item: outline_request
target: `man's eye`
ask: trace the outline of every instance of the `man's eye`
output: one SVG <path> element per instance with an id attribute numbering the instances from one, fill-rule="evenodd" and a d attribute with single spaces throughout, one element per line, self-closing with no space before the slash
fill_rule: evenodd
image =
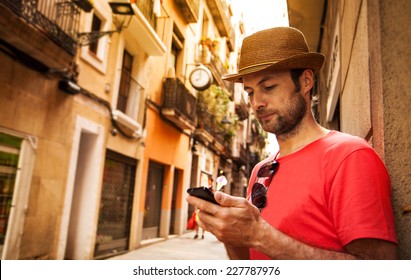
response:
<path id="1" fill-rule="evenodd" d="M 275 85 L 271 85 L 273 86 L 267 86 L 263 87 L 264 91 L 269 91 L 275 88 Z"/>

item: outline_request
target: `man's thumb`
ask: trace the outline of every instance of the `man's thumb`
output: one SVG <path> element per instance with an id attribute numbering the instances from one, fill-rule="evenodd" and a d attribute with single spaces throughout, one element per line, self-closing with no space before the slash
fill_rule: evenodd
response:
<path id="1" fill-rule="evenodd" d="M 230 207 L 238 206 L 238 198 L 234 197 L 219 191 L 214 192 L 214 196 L 216 200 L 221 206 Z"/>

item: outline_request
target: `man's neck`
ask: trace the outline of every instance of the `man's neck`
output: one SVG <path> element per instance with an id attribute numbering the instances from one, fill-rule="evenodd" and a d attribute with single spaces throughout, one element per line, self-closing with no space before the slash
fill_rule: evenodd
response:
<path id="1" fill-rule="evenodd" d="M 279 157 L 282 157 L 293 153 L 303 148 L 309 144 L 321 138 L 326 135 L 330 131 L 317 124 L 314 120 L 313 122 L 309 122 L 302 125 L 298 131 L 293 136 L 282 139 L 281 136 L 277 138 L 280 150 Z"/>

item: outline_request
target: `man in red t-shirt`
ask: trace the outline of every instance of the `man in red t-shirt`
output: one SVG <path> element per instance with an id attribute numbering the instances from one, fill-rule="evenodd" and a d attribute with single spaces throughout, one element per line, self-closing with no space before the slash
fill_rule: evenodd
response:
<path id="1" fill-rule="evenodd" d="M 225 244 L 229 257 L 233 259 L 395 259 L 397 255 L 397 242 L 391 200 L 391 188 L 388 174 L 383 163 L 368 143 L 360 138 L 323 128 L 315 120 L 311 111 L 314 76 L 324 64 L 323 54 L 310 52 L 303 34 L 295 28 L 279 27 L 258 32 L 244 39 L 241 50 L 238 73 L 222 76 L 225 80 L 242 83 L 249 96 L 251 106 L 263 129 L 276 135 L 280 151 L 274 156 L 260 162 L 253 170 L 249 184 L 248 199 L 233 197 L 220 192 L 214 193 L 219 206 L 191 196 L 186 201 L 199 208 L 199 224 Z"/>

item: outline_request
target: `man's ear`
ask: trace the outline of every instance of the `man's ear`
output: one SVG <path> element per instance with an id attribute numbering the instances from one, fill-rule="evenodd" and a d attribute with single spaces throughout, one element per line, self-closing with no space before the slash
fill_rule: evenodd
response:
<path id="1" fill-rule="evenodd" d="M 314 86 L 314 79 L 315 81 L 314 72 L 310 69 L 305 69 L 302 75 L 302 84 L 301 82 L 302 89 L 304 93 L 309 92 Z"/>

